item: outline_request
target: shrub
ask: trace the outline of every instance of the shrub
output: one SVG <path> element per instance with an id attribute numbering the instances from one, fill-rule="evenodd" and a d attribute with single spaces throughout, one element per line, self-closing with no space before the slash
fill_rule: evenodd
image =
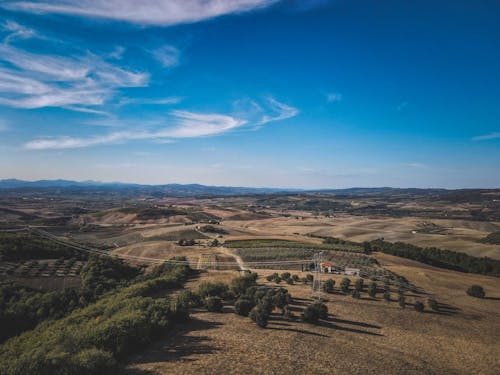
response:
<path id="1" fill-rule="evenodd" d="M 484 298 L 485 296 L 485 292 L 482 286 L 477 285 L 473 285 L 467 289 L 467 294 L 470 296 L 478 298 Z"/>
<path id="2" fill-rule="evenodd" d="M 368 286 L 368 290 L 367 291 L 370 297 L 374 298 L 376 297 L 377 289 L 377 284 L 375 282 L 371 282 Z"/>
<path id="3" fill-rule="evenodd" d="M 414 305 L 415 310 L 419 312 L 423 312 L 424 310 L 424 304 L 422 302 L 418 301 L 416 301 Z"/>
<path id="4" fill-rule="evenodd" d="M 282 281 L 281 277 L 278 276 L 274 278 L 274 280 L 276 283 L 280 283 Z"/>
<path id="5" fill-rule="evenodd" d="M 266 278 L 266 280 L 270 282 L 274 280 L 275 278 L 274 274 L 270 274 L 272 275 L 268 275 Z"/>
<path id="6" fill-rule="evenodd" d="M 300 279 L 298 275 L 297 274 L 294 274 L 293 276 L 292 274 L 292 278 L 294 282 L 299 282 Z"/>
<path id="7" fill-rule="evenodd" d="M 328 293 L 332 293 L 334 292 L 335 280 L 331 279 L 327 279 L 329 280 L 326 280 L 323 286 L 323 290 Z"/>
<path id="8" fill-rule="evenodd" d="M 217 296 L 213 296 L 211 297 L 207 297 L 205 300 L 205 305 L 208 311 L 213 312 L 222 312 L 223 306 L 221 298 Z"/>
<path id="9" fill-rule="evenodd" d="M 290 278 L 291 276 L 292 275 L 288 272 L 285 272 L 280 275 L 283 280 L 286 280 Z"/>
<path id="10" fill-rule="evenodd" d="M 287 278 L 289 279 L 286 279 L 287 284 L 292 285 L 294 284 L 294 282 L 292 278 Z"/>
<path id="11" fill-rule="evenodd" d="M 314 279 L 314 278 L 312 274 L 308 274 L 307 273 L 306 278 L 308 282 L 312 282 Z"/>
<path id="12" fill-rule="evenodd" d="M 324 320 L 328 319 L 328 310 L 327 306 L 323 303 L 319 302 L 317 302 L 313 304 L 314 305 L 312 306 L 318 310 L 320 319 L 324 319 Z"/>
<path id="13" fill-rule="evenodd" d="M 256 285 L 256 280 L 258 276 L 257 273 L 251 273 L 246 275 L 235 278 L 232 280 L 230 285 L 231 291 L 237 295 L 240 295 L 245 294 L 247 289 L 251 287 Z"/>
<path id="14" fill-rule="evenodd" d="M 439 305 L 435 299 L 429 298 L 427 302 L 428 307 L 434 311 L 439 311 Z"/>
<path id="15" fill-rule="evenodd" d="M 364 280 L 362 279 L 357 279 L 355 283 L 355 290 L 359 291 L 360 293 L 363 289 L 364 285 Z"/>
<path id="16" fill-rule="evenodd" d="M 268 323 L 269 315 L 268 311 L 260 304 L 254 307 L 253 307 L 249 314 L 250 318 L 260 327 L 264 328 L 266 327 Z"/>
<path id="17" fill-rule="evenodd" d="M 249 313 L 253 307 L 254 306 L 251 300 L 244 298 L 240 298 L 236 301 L 235 305 L 235 309 L 237 314 L 243 316 L 248 316 Z"/>
<path id="18" fill-rule="evenodd" d="M 198 293 L 201 298 L 214 297 L 224 298 L 227 296 L 229 289 L 227 285 L 223 283 L 202 282 L 199 287 L 198 292 Z"/>
<path id="19" fill-rule="evenodd" d="M 398 302 L 400 307 L 404 309 L 406 305 L 405 296 L 401 294 L 400 294 L 398 298 Z"/>
<path id="20" fill-rule="evenodd" d="M 352 295 L 353 298 L 358 299 L 360 298 L 360 291 L 356 289 L 354 290 L 353 290 L 351 295 Z"/>
<path id="21" fill-rule="evenodd" d="M 318 323 L 319 317 L 319 311 L 311 305 L 309 305 L 303 310 L 302 315 L 302 320 L 309 323 L 314 324 Z"/>
<path id="22" fill-rule="evenodd" d="M 176 300 L 176 305 L 184 309 L 186 309 L 190 307 L 198 307 L 202 305 L 202 301 L 199 295 L 194 293 L 190 290 L 185 290 L 183 291 L 177 295 Z"/>
<path id="23" fill-rule="evenodd" d="M 350 285 L 350 279 L 346 278 L 343 278 L 340 285 L 341 287 L 342 292 L 346 294 L 348 293 Z"/>

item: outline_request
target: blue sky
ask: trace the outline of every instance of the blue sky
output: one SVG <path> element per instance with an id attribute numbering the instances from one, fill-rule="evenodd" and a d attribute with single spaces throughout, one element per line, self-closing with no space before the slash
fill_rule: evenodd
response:
<path id="1" fill-rule="evenodd" d="M 44 179 L 53 178 L 150 183 L 200 183 L 214 185 L 314 188 L 335 188 L 357 186 L 434 187 L 500 187 L 500 2 L 485 1 L 237 0 L 154 0 L 137 2 L 131 0 L 35 1 L 0 0 L 0 178 Z"/>

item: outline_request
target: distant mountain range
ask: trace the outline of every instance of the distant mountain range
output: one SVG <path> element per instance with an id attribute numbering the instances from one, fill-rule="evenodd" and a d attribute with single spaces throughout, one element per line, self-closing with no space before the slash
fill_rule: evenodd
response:
<path id="1" fill-rule="evenodd" d="M 478 190 L 488 190 L 486 189 L 460 189 L 456 190 L 436 189 L 401 188 L 383 187 L 357 187 L 341 189 L 323 189 L 313 190 L 282 188 L 264 188 L 242 187 L 214 186 L 209 186 L 197 184 L 175 184 L 153 185 L 113 182 L 86 181 L 56 180 L 49 180 L 27 181 L 15 179 L 5 179 L 0 181 L 0 189 L 5 190 L 20 190 L 24 191 L 39 190 L 47 191 L 58 190 L 65 192 L 126 192 L 133 195 L 142 194 L 156 196 L 172 195 L 173 196 L 187 196 L 214 195 L 223 196 L 238 195 L 261 194 L 284 193 L 324 193 L 348 195 L 389 194 L 422 195 L 458 192 L 462 190 L 473 191 Z"/>
<path id="2" fill-rule="evenodd" d="M 298 189 L 286 189 L 264 188 L 213 186 L 208 186 L 197 184 L 178 184 L 148 185 L 116 182 L 82 181 L 60 180 L 49 180 L 27 181 L 15 179 L 5 179 L 0 181 L 0 189 L 20 189 L 24 190 L 41 189 L 51 190 L 55 189 L 74 190 L 127 190 L 136 192 L 165 194 L 180 195 L 231 195 L 260 194 L 298 191 Z"/>

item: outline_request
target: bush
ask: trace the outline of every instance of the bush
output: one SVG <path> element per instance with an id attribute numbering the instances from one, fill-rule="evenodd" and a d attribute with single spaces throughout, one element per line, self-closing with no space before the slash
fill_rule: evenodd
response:
<path id="1" fill-rule="evenodd" d="M 240 298 L 236 301 L 235 306 L 235 310 L 238 315 L 244 316 L 248 316 L 249 313 L 254 306 L 251 300 L 244 298 Z"/>
<path id="2" fill-rule="evenodd" d="M 439 305 L 435 299 L 429 298 L 427 302 L 428 307 L 434 311 L 439 311 Z"/>
<path id="3" fill-rule="evenodd" d="M 313 305 L 309 305 L 303 310 L 302 315 L 302 320 L 309 323 L 314 324 L 318 323 L 319 317 L 319 311 Z"/>
<path id="4" fill-rule="evenodd" d="M 484 298 L 485 296 L 485 292 L 482 286 L 477 285 L 473 285 L 467 289 L 467 294 L 470 296 L 478 298 Z"/>
<path id="5" fill-rule="evenodd" d="M 265 308 L 260 304 L 254 307 L 253 307 L 249 314 L 250 318 L 260 327 L 264 328 L 268 325 L 269 314 L 266 308 Z"/>
<path id="6" fill-rule="evenodd" d="M 416 302 L 415 302 L 414 306 L 415 310 L 419 312 L 423 312 L 424 310 L 424 304 L 422 302 L 418 301 Z"/>
<path id="7" fill-rule="evenodd" d="M 343 278 L 340 285 L 341 287 L 342 292 L 346 294 L 348 293 L 350 285 L 351 282 L 349 278 Z"/>
<path id="8" fill-rule="evenodd" d="M 314 279 L 314 278 L 312 274 L 308 274 L 307 273 L 306 278 L 308 282 L 312 282 Z"/>
<path id="9" fill-rule="evenodd" d="M 355 290 L 359 291 L 360 293 L 363 289 L 364 285 L 364 280 L 362 279 L 357 279 L 355 283 Z"/>
<path id="10" fill-rule="evenodd" d="M 293 276 L 292 274 L 292 278 L 294 282 L 299 282 L 300 279 L 298 275 L 297 274 L 294 274 Z"/>
<path id="11" fill-rule="evenodd" d="M 368 290 L 367 291 L 370 297 L 374 298 L 376 297 L 377 289 L 377 284 L 375 282 L 371 282 L 368 286 Z"/>
<path id="12" fill-rule="evenodd" d="M 286 279 L 287 284 L 292 285 L 294 284 L 294 282 L 292 278 L 287 278 L 289 279 Z"/>
<path id="13" fill-rule="evenodd" d="M 256 285 L 256 281 L 258 276 L 257 273 L 251 273 L 246 275 L 235 278 L 231 281 L 230 287 L 232 292 L 239 296 L 246 293 L 247 289 Z"/>
<path id="14" fill-rule="evenodd" d="M 180 308 L 186 309 L 192 307 L 198 307 L 202 305 L 202 301 L 199 295 L 194 293 L 190 290 L 185 290 L 183 291 L 177 295 L 176 300 L 176 305 L 182 307 Z"/>
<path id="15" fill-rule="evenodd" d="M 283 280 L 286 280 L 290 278 L 291 276 L 292 275 L 288 272 L 285 272 L 280 275 Z"/>
<path id="16" fill-rule="evenodd" d="M 354 290 L 353 290 L 351 295 L 352 295 L 353 298 L 358 299 L 360 298 L 360 291 L 356 289 Z"/>
<path id="17" fill-rule="evenodd" d="M 205 305 L 208 311 L 211 312 L 222 312 L 223 306 L 221 298 L 217 296 L 212 296 L 214 297 L 207 297 L 205 300 Z"/>
<path id="18" fill-rule="evenodd" d="M 315 324 L 317 323 L 319 319 L 327 319 L 328 317 L 328 310 L 327 306 L 323 303 L 319 302 L 314 303 L 314 304 L 307 306 L 304 310 L 302 314 L 302 320 L 309 323 Z"/>
<path id="19" fill-rule="evenodd" d="M 400 294 L 398 298 L 398 302 L 400 307 L 404 309 L 406 305 L 405 296 L 401 294 Z"/>
<path id="20" fill-rule="evenodd" d="M 328 319 L 328 310 L 327 306 L 323 303 L 319 302 L 317 302 L 313 304 L 314 305 L 312 306 L 318 310 L 320 319 L 324 319 L 324 320 Z"/>
<path id="21" fill-rule="evenodd" d="M 335 280 L 331 279 L 327 279 L 329 280 L 326 280 L 323 286 L 323 290 L 328 293 L 332 293 L 334 292 Z"/>
<path id="22" fill-rule="evenodd" d="M 278 284 L 282 281 L 281 277 L 278 276 L 274 278 L 275 283 L 279 283 Z"/>
<path id="23" fill-rule="evenodd" d="M 204 282 L 199 285 L 198 293 L 201 298 L 214 297 L 218 297 L 223 299 L 228 296 L 229 289 L 227 285 L 219 282 L 217 283 L 208 282 Z"/>

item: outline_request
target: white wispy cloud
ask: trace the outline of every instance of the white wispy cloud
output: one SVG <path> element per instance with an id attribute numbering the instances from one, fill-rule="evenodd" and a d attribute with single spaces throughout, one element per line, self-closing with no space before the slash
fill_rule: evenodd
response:
<path id="1" fill-rule="evenodd" d="M 213 113 L 199 113 L 190 111 L 178 110 L 171 111 L 168 117 L 161 120 L 157 119 L 149 123 L 150 127 L 156 128 L 156 130 L 134 130 L 118 131 L 90 137 L 71 137 L 67 136 L 38 138 L 26 143 L 24 148 L 36 150 L 80 148 L 101 145 L 113 144 L 139 140 L 146 140 L 158 143 L 171 143 L 179 139 L 213 136 L 229 132 L 248 125 L 255 125 L 260 126 L 266 123 L 283 120 L 294 116 L 298 113 L 297 109 L 280 102 L 273 98 L 267 98 L 266 106 L 272 109 L 272 115 L 263 115 L 258 122 L 254 123 L 247 119 L 225 114 Z M 102 125 L 120 123 L 120 119 L 111 119 L 98 123 Z M 138 120 L 135 126 L 144 128 L 145 120 Z M 129 121 L 127 128 L 133 128 L 134 124 Z M 170 124 L 166 128 L 165 124 Z"/>
<path id="2" fill-rule="evenodd" d="M 60 0 L 47 0 L 45 1 L 4 1 L 3 7 L 13 10 L 35 13 L 46 13 L 65 14 L 86 17 L 102 18 L 129 22 L 144 25 L 171 25 L 196 22 L 224 15 L 240 13 L 267 7 L 280 0 L 143 0 L 139 1 L 133 0 L 82 0 L 78 1 Z"/>
<path id="3" fill-rule="evenodd" d="M 180 103 L 183 99 L 182 97 L 172 96 L 173 97 L 155 98 L 124 98 L 120 99 L 119 104 L 120 105 L 138 104 L 141 105 L 145 104 L 150 105 L 169 105 L 176 104 Z"/>
<path id="4" fill-rule="evenodd" d="M 326 98 L 329 103 L 333 102 L 337 102 L 341 100 L 342 99 L 342 95 L 338 93 L 328 93 L 327 95 L 326 93 Z"/>
<path id="5" fill-rule="evenodd" d="M 10 20 L 5 20 L 0 26 L 0 28 L 7 32 L 8 34 L 4 39 L 4 43 L 8 43 L 16 38 L 21 39 L 27 39 L 35 37 L 39 37 L 39 34 L 34 30 L 30 28 L 24 26 L 14 21 Z"/>
<path id="6" fill-rule="evenodd" d="M 489 140 L 496 139 L 500 138 L 500 132 L 494 132 L 487 134 L 473 137 L 472 139 L 478 141 Z"/>
<path id="7" fill-rule="evenodd" d="M 273 113 L 270 115 L 266 114 L 262 116 L 261 120 L 257 122 L 257 126 L 263 125 L 270 122 L 279 121 L 294 117 L 300 112 L 297 108 L 293 107 L 278 101 L 272 97 L 268 97 L 266 100 L 266 103 Z"/>
<path id="8" fill-rule="evenodd" d="M 162 141 L 162 143 L 169 143 L 171 139 L 180 138 L 190 138 L 206 136 L 211 136 L 227 132 L 231 130 L 246 124 L 246 120 L 240 120 L 228 115 L 216 114 L 206 114 L 183 111 L 172 111 L 172 121 L 175 125 L 173 127 L 161 129 L 156 131 L 125 131 L 113 132 L 108 134 L 90 137 L 70 137 L 66 136 L 58 137 L 49 137 L 36 139 L 25 144 L 25 148 L 37 150 L 50 149 L 61 149 L 80 148 L 100 145 L 122 143 L 127 141 L 144 140 Z"/>
<path id="9" fill-rule="evenodd" d="M 100 57 L 89 52 L 79 55 L 67 56 L 32 53 L 16 47 L 4 42 L 0 47 L 0 63 L 4 63 L 3 68 L 0 64 L 0 104 L 18 108 L 31 109 L 45 107 L 61 107 L 84 112 L 97 113 L 102 111 L 93 107 L 102 105 L 116 94 L 117 89 L 128 87 L 138 87 L 147 85 L 149 78 L 149 74 L 144 72 L 130 70 L 111 64 Z"/>
<path id="10" fill-rule="evenodd" d="M 153 56 L 163 67 L 168 68 L 173 67 L 178 65 L 180 61 L 180 51 L 176 47 L 169 45 L 165 45 L 150 52 Z"/>

